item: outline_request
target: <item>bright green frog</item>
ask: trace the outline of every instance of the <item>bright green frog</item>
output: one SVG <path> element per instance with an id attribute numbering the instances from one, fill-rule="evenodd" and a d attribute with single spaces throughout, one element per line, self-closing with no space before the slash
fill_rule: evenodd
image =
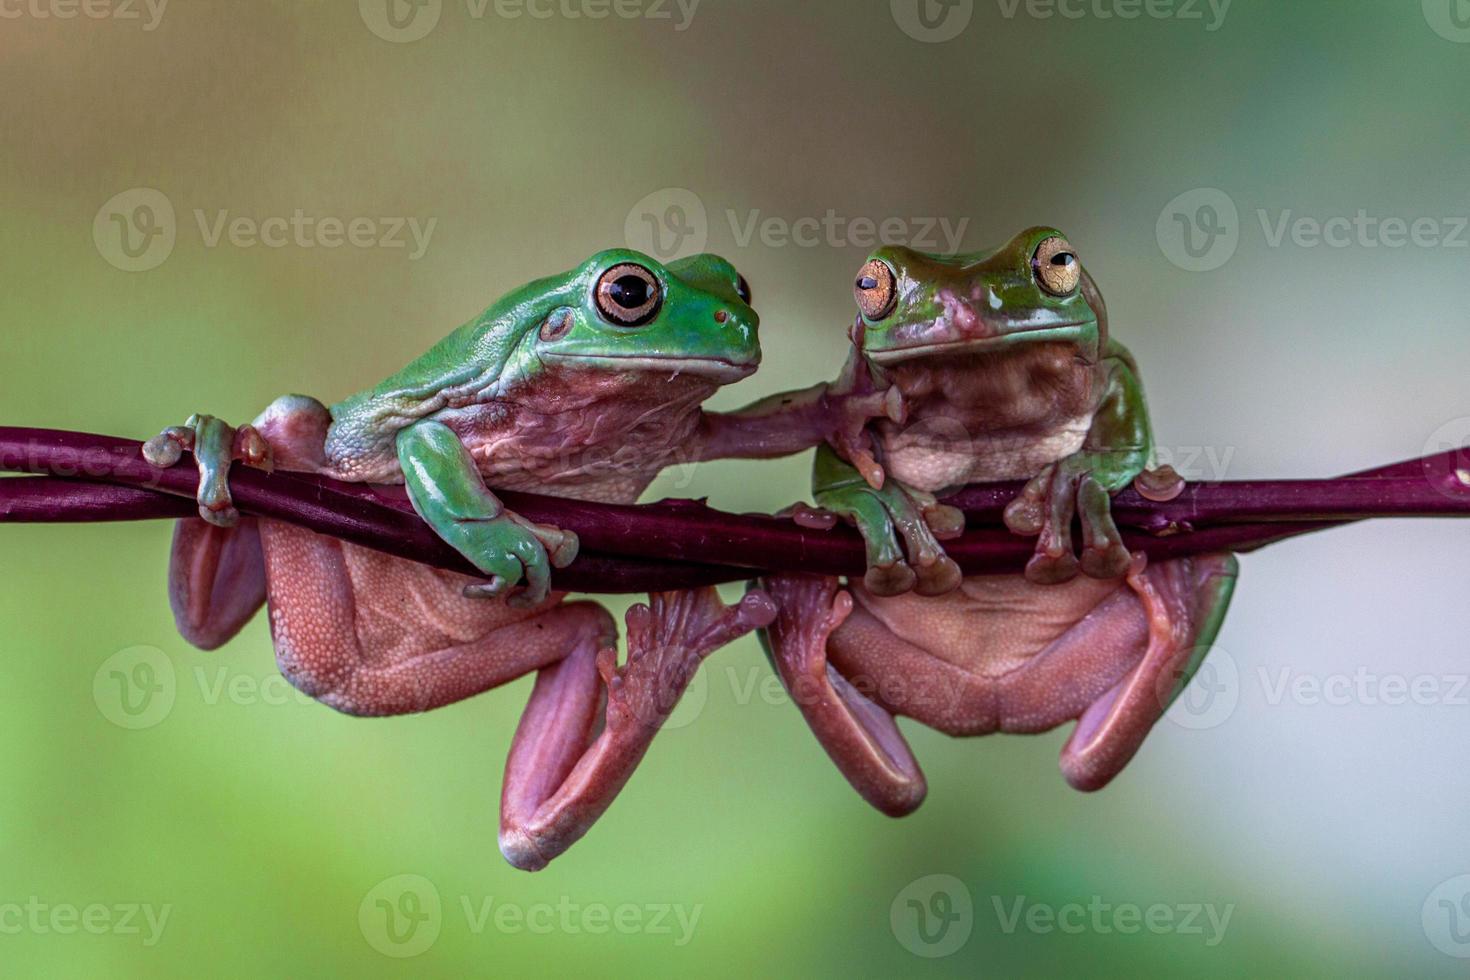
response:
<path id="1" fill-rule="evenodd" d="M 906 813 L 923 799 L 925 781 L 892 718 L 901 713 L 953 735 L 1044 731 L 1075 718 L 1080 721 L 1061 758 L 1067 779 L 1081 789 L 1098 789 L 1119 772 L 1206 652 L 1223 617 L 1237 572 L 1231 555 L 1148 564 L 1127 550 L 1111 515 L 1111 496 L 1146 471 L 1153 441 L 1135 361 L 1107 332 L 1106 306 L 1068 240 L 1053 228 L 1031 228 L 994 251 L 942 257 L 890 246 L 873 254 L 857 275 L 853 359 L 903 394 L 908 420 L 871 422 L 872 459 L 820 448 L 813 478 L 817 503 L 856 522 L 868 543 L 870 571 L 842 591 L 836 579 L 778 575 L 762 583 L 781 609 L 767 635 L 774 662 L 822 743 L 856 789 L 887 813 Z M 1013 532 L 1040 537 L 1025 574 L 962 577 L 937 540 L 962 529 L 963 518 L 936 497 L 970 482 L 1026 479 L 1028 483 L 1004 514 Z M 1071 539 L 1074 518 L 1083 531 L 1080 557 Z M 912 586 L 935 599 L 901 594 Z"/>
<path id="2" fill-rule="evenodd" d="M 758 323 L 744 279 L 724 260 L 707 254 L 664 265 L 635 251 L 602 251 L 570 271 L 514 290 L 383 384 L 328 408 L 311 398 L 287 395 L 239 432 L 207 415 L 163 432 L 143 450 L 155 465 L 170 466 L 191 448 L 200 470 L 200 518 L 181 522 L 176 533 L 170 581 L 175 617 L 188 640 L 212 650 L 237 632 L 268 597 L 277 662 L 290 682 L 337 709 L 355 715 L 386 715 L 437 708 L 537 670 L 540 675 L 510 755 L 502 804 L 502 851 L 518 867 L 539 868 L 584 833 L 621 787 L 704 655 L 771 617 L 770 600 L 756 594 L 727 609 L 711 589 L 657 595 L 628 614 L 630 656 L 617 667 L 612 617 L 592 602 L 564 604 L 549 588 L 550 568 L 570 563 L 577 551 L 576 535 L 527 521 L 505 508 L 490 486 L 612 502 L 632 502 L 668 464 L 722 457 L 768 457 L 807 449 L 866 415 L 875 398 L 839 397 L 825 386 L 771 398 L 729 416 L 704 413 L 700 404 L 723 385 L 751 375 L 759 364 Z M 226 474 L 233 460 L 361 482 L 403 483 L 416 512 L 484 575 L 478 579 L 387 556 L 276 521 L 241 518 L 232 506 Z"/>

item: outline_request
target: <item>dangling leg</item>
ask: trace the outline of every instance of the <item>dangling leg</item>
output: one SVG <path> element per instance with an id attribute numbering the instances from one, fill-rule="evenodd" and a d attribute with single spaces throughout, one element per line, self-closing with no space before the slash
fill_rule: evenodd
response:
<path id="1" fill-rule="evenodd" d="M 187 641 L 202 650 L 214 650 L 228 641 L 253 617 L 266 599 L 265 569 L 257 523 L 247 517 L 231 528 L 222 528 L 195 517 L 177 521 L 172 544 L 169 573 L 170 602 L 178 630 Z"/>
<path id="2" fill-rule="evenodd" d="M 848 592 L 840 589 L 837 579 L 803 575 L 776 575 L 761 582 L 778 606 L 777 618 L 760 636 L 781 679 L 826 752 L 852 786 L 874 807 L 891 816 L 904 816 L 921 805 L 927 790 L 924 775 L 890 713 L 862 694 L 828 662 L 828 639 L 851 615 L 854 601 Z"/>
<path id="3" fill-rule="evenodd" d="M 1146 736 L 1197 671 L 1213 643 L 1226 615 L 1238 574 L 1238 563 L 1234 555 L 1222 554 L 1180 559 L 1145 567 L 1142 558 L 1136 559 L 1127 582 L 1141 601 L 1148 628 L 1147 648 L 1137 666 L 1082 714 L 1061 755 L 1061 768 L 1070 785 L 1087 792 L 1105 787 L 1131 760 Z"/>
<path id="4" fill-rule="evenodd" d="M 724 607 L 713 588 L 650 595 L 649 606 L 637 605 L 628 612 L 628 661 L 619 669 L 614 647 L 586 636 L 564 660 L 541 671 L 513 742 L 502 791 L 500 847 L 508 862 L 524 870 L 540 870 L 586 833 L 626 783 L 706 655 L 772 619 L 771 601 L 761 593 L 748 593 L 736 607 Z M 595 728 L 600 715 L 603 723 L 599 734 Z"/>

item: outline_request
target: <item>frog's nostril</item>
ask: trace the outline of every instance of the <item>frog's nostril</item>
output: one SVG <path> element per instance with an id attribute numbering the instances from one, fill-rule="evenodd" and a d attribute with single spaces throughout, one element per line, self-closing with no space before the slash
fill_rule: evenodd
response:
<path id="1" fill-rule="evenodd" d="M 717 323 L 723 324 L 728 321 L 729 316 L 728 312 L 722 309 L 713 314 Z"/>

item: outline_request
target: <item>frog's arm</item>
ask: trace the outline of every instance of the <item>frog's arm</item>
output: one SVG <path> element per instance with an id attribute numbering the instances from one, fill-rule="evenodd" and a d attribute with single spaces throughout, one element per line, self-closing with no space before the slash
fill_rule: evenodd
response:
<path id="1" fill-rule="evenodd" d="M 1127 572 L 1132 559 L 1111 516 L 1111 495 L 1125 488 L 1146 468 L 1152 449 L 1152 434 L 1143 389 L 1133 357 L 1122 345 L 1111 341 L 1098 367 L 1101 387 L 1100 402 L 1081 450 L 1042 469 L 1007 508 L 1004 521 L 1016 534 L 1039 535 L 1037 550 L 1027 568 L 1027 578 L 1042 584 L 1063 582 L 1074 578 L 1079 570 L 1094 578 L 1118 578 Z M 1070 529 L 1074 513 L 1081 521 L 1084 538 L 1081 560 L 1074 553 Z"/>
<path id="2" fill-rule="evenodd" d="M 439 421 L 423 420 L 402 430 L 396 436 L 396 449 L 411 502 L 416 512 L 448 543 L 491 578 L 487 584 L 468 587 L 465 594 L 492 597 L 507 591 L 525 576 L 528 591 L 509 600 L 515 605 L 535 605 L 544 600 L 549 590 L 550 567 L 563 567 L 575 557 L 579 545 L 576 534 L 532 523 L 507 510 L 498 498 L 486 487 L 469 452 L 451 429 Z"/>
<path id="3" fill-rule="evenodd" d="M 1153 437 L 1144 391 L 1133 356 L 1120 344 L 1111 341 L 1101 363 L 1104 391 L 1100 407 L 1095 415 L 1081 454 L 1089 457 L 1091 478 L 1112 494 L 1127 487 L 1146 468 L 1153 446 Z"/>
<path id="4" fill-rule="evenodd" d="M 878 595 L 897 595 L 912 588 L 924 595 L 944 594 L 957 586 L 962 576 L 957 565 L 945 555 L 936 535 L 953 536 L 963 531 L 964 517 L 955 509 L 939 504 L 933 496 L 907 487 L 890 477 L 880 489 L 874 489 L 855 466 L 841 458 L 832 447 L 824 445 L 817 450 L 813 471 L 813 492 L 817 505 L 851 520 L 862 533 L 867 549 L 868 570 L 863 581 L 869 591 Z M 901 536 L 908 555 L 907 561 L 897 539 Z"/>
<path id="5" fill-rule="evenodd" d="M 854 440 L 868 419 L 881 416 L 900 418 L 902 411 L 896 388 L 884 392 L 844 393 L 835 385 L 824 383 L 809 388 L 778 394 L 762 399 L 731 413 L 704 413 L 691 450 L 695 461 L 732 458 L 763 459 L 790 455 L 816 446 L 828 440 Z"/>

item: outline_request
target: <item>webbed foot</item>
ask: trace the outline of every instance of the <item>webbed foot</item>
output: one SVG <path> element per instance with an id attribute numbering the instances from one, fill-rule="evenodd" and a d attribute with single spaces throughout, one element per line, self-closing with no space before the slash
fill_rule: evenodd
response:
<path id="1" fill-rule="evenodd" d="M 867 549 L 868 568 L 863 580 L 867 589 L 875 595 L 890 596 L 912 591 L 925 596 L 943 595 L 957 587 L 963 576 L 957 564 L 945 554 L 939 540 L 957 537 L 964 529 L 964 515 L 956 509 L 939 503 L 932 495 L 904 487 L 890 480 L 879 490 L 866 483 L 852 482 L 816 493 L 817 504 L 853 522 L 862 533 Z"/>
<path id="2" fill-rule="evenodd" d="M 1132 558 L 1111 515 L 1110 490 L 1126 484 L 1137 474 L 1130 472 L 1113 473 L 1097 454 L 1079 454 L 1046 466 L 1004 510 L 1005 524 L 1016 534 L 1039 537 L 1036 550 L 1026 569 L 1026 579 L 1038 584 L 1057 584 L 1073 580 L 1079 572 L 1097 579 L 1116 579 L 1127 574 Z M 1075 551 L 1071 528 L 1074 515 L 1079 519 L 1084 536 L 1080 557 Z"/>
<path id="3" fill-rule="evenodd" d="M 205 414 L 195 414 L 182 426 L 169 427 L 143 445 L 142 454 L 149 463 L 160 468 L 168 468 L 178 463 L 184 451 L 193 451 L 200 475 L 196 498 L 201 518 L 218 527 L 233 527 L 240 517 L 234 506 L 228 483 L 229 466 L 236 460 L 268 471 L 273 466 L 270 445 L 253 426 L 247 425 L 236 430 L 220 419 Z"/>

